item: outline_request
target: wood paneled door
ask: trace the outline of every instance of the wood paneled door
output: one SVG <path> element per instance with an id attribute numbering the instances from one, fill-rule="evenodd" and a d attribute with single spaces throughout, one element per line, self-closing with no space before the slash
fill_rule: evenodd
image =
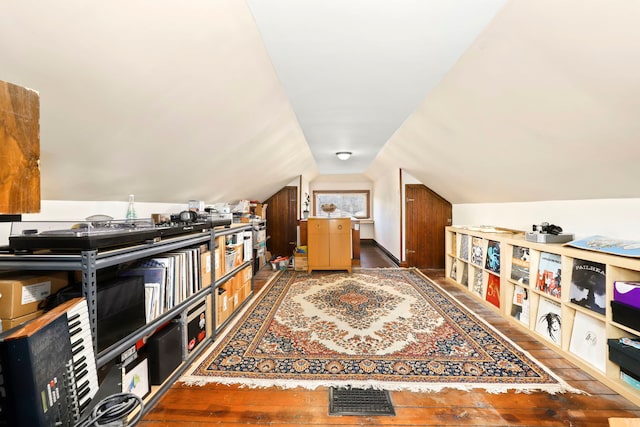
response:
<path id="1" fill-rule="evenodd" d="M 402 265 L 421 268 L 444 268 L 445 262 L 445 227 L 451 225 L 452 207 L 450 203 L 422 184 L 406 184 L 405 189 L 406 222 L 405 247 L 405 261 Z"/>
<path id="2" fill-rule="evenodd" d="M 297 244 L 297 228 L 298 220 L 297 216 L 298 206 L 298 188 L 294 186 L 287 186 L 264 202 L 268 204 L 266 220 L 267 218 L 266 230 L 268 238 L 266 243 L 268 252 L 269 250 L 272 256 L 291 256 Z"/>

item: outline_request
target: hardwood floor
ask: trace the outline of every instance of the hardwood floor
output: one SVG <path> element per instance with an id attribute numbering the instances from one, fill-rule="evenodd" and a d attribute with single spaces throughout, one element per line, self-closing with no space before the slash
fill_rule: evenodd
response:
<path id="1" fill-rule="evenodd" d="M 423 272 L 564 379 L 571 385 L 588 393 L 551 395 L 544 392 L 491 394 L 480 391 L 447 390 L 435 393 L 390 392 L 397 416 L 328 416 L 329 393 L 327 388 L 312 390 L 297 389 L 283 390 L 278 388 L 252 389 L 212 384 L 199 387 L 175 384 L 138 425 L 145 427 L 176 426 L 219 426 L 228 427 L 254 425 L 277 427 L 282 426 L 351 426 L 355 425 L 384 426 L 608 426 L 608 417 L 640 418 L 640 408 L 619 395 L 567 361 L 545 345 L 514 326 L 454 285 L 447 283 L 442 270 L 424 270 Z M 377 246 L 365 243 L 361 248 L 361 267 L 391 267 L 396 265 Z M 256 289 L 261 288 L 274 273 L 268 269 L 262 269 L 256 276 Z"/>

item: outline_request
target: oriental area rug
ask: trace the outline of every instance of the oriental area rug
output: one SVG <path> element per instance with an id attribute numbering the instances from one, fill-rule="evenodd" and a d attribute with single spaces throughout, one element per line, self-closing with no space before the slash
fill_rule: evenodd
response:
<path id="1" fill-rule="evenodd" d="M 436 391 L 448 388 L 468 390 L 479 389 L 494 393 L 508 391 L 580 392 L 571 387 L 470 310 L 437 284 L 415 269 L 388 268 L 378 269 L 361 268 L 348 272 L 305 272 L 284 271 L 261 290 L 248 307 L 238 315 L 238 319 L 193 365 L 181 381 L 187 384 L 200 385 L 210 382 L 241 385 L 252 387 L 315 388 L 319 386 L 418 391 Z"/>

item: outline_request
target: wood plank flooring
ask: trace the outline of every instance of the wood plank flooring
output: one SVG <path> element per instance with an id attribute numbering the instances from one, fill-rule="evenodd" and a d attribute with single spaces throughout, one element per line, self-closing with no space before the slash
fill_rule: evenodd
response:
<path id="1" fill-rule="evenodd" d="M 567 394 L 552 395 L 540 392 L 491 394 L 480 391 L 447 390 L 435 393 L 390 392 L 397 416 L 328 416 L 329 393 L 327 388 L 312 390 L 297 389 L 283 390 L 278 388 L 252 389 L 212 384 L 199 387 L 175 384 L 138 425 L 144 427 L 179 426 L 217 426 L 230 427 L 254 425 L 276 427 L 304 426 L 308 427 L 331 426 L 559 426 L 587 427 L 608 426 L 609 417 L 640 417 L 640 408 L 614 392 L 569 362 L 540 342 L 514 326 L 454 285 L 447 283 L 442 270 L 425 270 L 424 273 L 442 286 L 573 386 L 590 394 Z M 396 265 L 375 245 L 364 243 L 361 248 L 361 267 L 387 267 Z M 273 273 L 264 268 L 256 276 L 256 288 L 261 287 Z"/>

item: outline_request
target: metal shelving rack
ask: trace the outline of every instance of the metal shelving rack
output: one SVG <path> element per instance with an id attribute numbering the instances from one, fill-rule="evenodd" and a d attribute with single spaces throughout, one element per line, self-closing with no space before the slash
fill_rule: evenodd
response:
<path id="1" fill-rule="evenodd" d="M 80 271 L 82 276 L 82 293 L 87 301 L 96 363 L 99 369 L 117 357 L 143 337 L 149 334 L 161 325 L 179 316 L 182 323 L 186 328 L 186 310 L 193 303 L 203 299 L 212 292 L 213 286 L 206 287 L 121 340 L 99 353 L 97 351 L 97 286 L 97 270 L 149 257 L 174 250 L 206 243 L 213 249 L 215 244 L 213 238 L 215 231 L 204 230 L 189 234 L 153 242 L 133 245 L 104 251 L 94 250 L 81 251 L 76 254 L 0 254 L 0 270 L 63 271 Z M 145 402 L 145 412 L 151 408 L 188 367 L 189 363 L 199 355 L 215 337 L 215 328 L 212 326 L 212 334 L 192 353 L 182 363 Z M 212 283 L 215 278 L 212 270 Z"/>
<path id="2" fill-rule="evenodd" d="M 224 273 L 221 277 L 214 277 L 212 289 L 213 300 L 215 301 L 215 293 L 219 286 L 223 285 L 238 273 L 248 266 L 253 267 L 253 258 L 249 260 L 246 260 L 241 264 L 237 266 L 232 270 Z M 215 240 L 217 237 L 235 234 L 240 232 L 251 231 L 253 230 L 253 224 L 249 223 L 242 223 L 230 227 L 214 229 L 213 239 Z M 229 317 L 226 321 L 216 328 L 215 308 L 215 304 L 214 302 L 213 314 L 213 332 L 212 336 L 215 336 L 215 332 L 222 329 L 233 319 L 233 315 Z M 239 307 L 234 311 L 237 313 L 249 302 L 254 292 L 254 279 L 252 273 L 251 284 L 251 293 Z"/>

